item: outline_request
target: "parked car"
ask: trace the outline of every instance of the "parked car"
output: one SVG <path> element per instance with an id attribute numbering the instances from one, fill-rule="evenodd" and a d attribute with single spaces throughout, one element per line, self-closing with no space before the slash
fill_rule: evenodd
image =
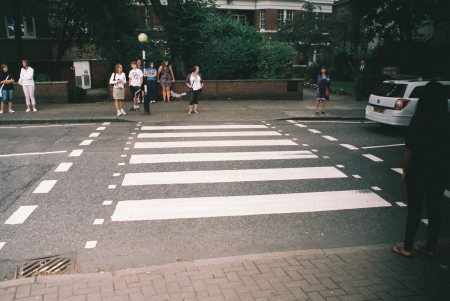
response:
<path id="1" fill-rule="evenodd" d="M 366 107 L 365 117 L 370 120 L 383 124 L 398 126 L 408 126 L 412 117 L 415 112 L 418 99 L 424 87 L 430 80 L 406 79 L 400 80 L 389 80 L 385 81 L 376 89 L 374 93 L 370 95 L 369 101 Z M 450 81 L 437 81 L 447 86 L 449 102 L 449 113 L 450 111 Z"/>

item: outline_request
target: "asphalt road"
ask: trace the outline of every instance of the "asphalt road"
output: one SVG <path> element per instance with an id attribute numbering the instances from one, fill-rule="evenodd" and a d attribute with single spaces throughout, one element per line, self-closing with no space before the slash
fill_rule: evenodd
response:
<path id="1" fill-rule="evenodd" d="M 400 203 L 406 203 L 405 188 L 396 169 L 402 167 L 405 129 L 384 128 L 377 124 L 361 121 L 263 121 L 228 125 L 258 125 L 264 128 L 205 129 L 171 129 L 166 126 L 193 125 L 170 123 L 152 124 L 128 123 L 21 126 L 1 126 L 0 163 L 0 279 L 12 279 L 17 263 L 23 260 L 73 252 L 77 252 L 77 261 L 83 272 L 96 272 L 188 260 L 267 252 L 306 249 L 325 249 L 402 242 L 407 209 Z M 196 142 L 222 141 L 236 144 L 238 140 L 248 144 L 264 140 L 275 145 L 193 147 L 186 145 L 164 145 L 157 148 L 137 148 L 141 142 L 153 142 L 141 147 L 156 147 L 157 142 Z M 168 162 L 180 154 L 198 154 L 196 161 L 156 163 L 129 163 L 138 155 L 167 154 Z M 442 210 L 443 227 L 441 237 L 450 238 L 450 200 L 445 198 Z M 142 133 L 181 136 L 187 133 L 204 133 L 202 137 L 154 137 L 138 138 Z M 245 151 L 250 158 L 240 160 L 228 159 L 227 154 Z M 425 239 L 426 224 L 422 224 L 416 240 Z M 288 202 L 290 196 L 305 203 L 302 208 Z M 287 152 L 270 159 L 258 158 L 274 152 Z M 377 200 L 379 207 L 371 206 L 367 196 Z M 210 154 L 216 154 L 220 161 L 209 161 Z M 119 220 L 120 212 L 125 219 L 140 216 L 137 220 Z M 189 213 L 185 216 L 173 215 L 176 210 Z M 132 207 L 139 200 L 143 201 L 144 207 Z M 221 123 L 207 123 L 200 126 L 225 125 Z M 302 158 L 290 158 L 293 151 Z M 279 145 L 281 140 L 288 141 L 290 145 Z M 145 126 L 163 126 L 158 129 L 150 129 Z M 354 196 L 355 204 L 345 201 Z M 204 206 L 209 202 L 217 202 L 215 206 Z M 232 137 L 245 131 L 255 132 Z M 262 132 L 271 132 L 264 136 L 258 136 Z M 48 183 L 48 193 L 43 190 Z M 256 196 L 252 203 L 249 196 Z"/>

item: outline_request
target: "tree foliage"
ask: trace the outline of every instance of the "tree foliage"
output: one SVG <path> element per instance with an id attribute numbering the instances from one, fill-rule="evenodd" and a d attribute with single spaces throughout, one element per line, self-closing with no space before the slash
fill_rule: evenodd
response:
<path id="1" fill-rule="evenodd" d="M 274 41 L 265 41 L 262 45 L 258 59 L 258 70 L 253 76 L 254 78 L 263 79 L 280 79 L 285 78 L 286 73 L 285 66 L 286 62 L 287 63 L 295 61 L 296 51 L 292 46 L 282 43 Z"/>

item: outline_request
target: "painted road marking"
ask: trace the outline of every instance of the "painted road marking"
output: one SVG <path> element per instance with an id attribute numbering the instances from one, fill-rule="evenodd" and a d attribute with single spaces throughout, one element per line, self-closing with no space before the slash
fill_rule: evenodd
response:
<path id="1" fill-rule="evenodd" d="M 407 207 L 407 205 L 405 203 L 401 202 L 396 202 L 397 205 L 401 207 Z"/>
<path id="2" fill-rule="evenodd" d="M 390 147 L 403 146 L 406 144 L 394 144 L 390 145 L 386 145 L 374 146 L 361 147 L 362 149 L 366 149 L 379 148 Z"/>
<path id="3" fill-rule="evenodd" d="M 167 133 L 140 133 L 137 138 L 169 138 L 190 137 L 223 137 L 230 136 L 228 137 L 237 136 L 280 136 L 281 134 L 275 131 L 240 131 L 236 132 L 189 132 Z"/>
<path id="4" fill-rule="evenodd" d="M 403 169 L 401 168 L 391 168 L 392 170 L 398 173 L 403 174 Z"/>
<path id="5" fill-rule="evenodd" d="M 43 180 L 39 185 L 33 192 L 34 193 L 48 193 L 53 187 L 56 184 L 57 180 Z"/>
<path id="6" fill-rule="evenodd" d="M 306 125 L 300 124 L 295 124 L 296 126 L 300 127 L 304 128 L 302 127 L 308 127 Z"/>
<path id="7" fill-rule="evenodd" d="M 68 151 L 55 151 L 53 152 L 42 152 L 28 153 L 12 154 L 0 155 L 0 157 L 5 157 L 22 156 L 35 155 L 39 155 L 54 154 L 65 153 Z"/>
<path id="8" fill-rule="evenodd" d="M 428 225 L 428 219 L 422 219 L 421 221 L 426 225 Z"/>
<path id="9" fill-rule="evenodd" d="M 291 140 L 223 140 L 221 141 L 186 141 L 164 142 L 139 142 L 135 143 L 134 148 L 138 149 L 145 148 L 175 148 L 198 147 L 213 147 L 250 146 L 271 146 L 294 145 L 298 145 Z"/>
<path id="10" fill-rule="evenodd" d="M 132 154 L 129 164 L 157 163 L 180 162 L 192 162 L 215 161 L 234 161 L 257 160 L 274 160 L 295 159 L 318 158 L 317 156 L 308 151 L 278 151 L 276 152 L 241 152 L 219 153 L 190 153 L 168 154 L 133 155 Z"/>
<path id="11" fill-rule="evenodd" d="M 102 123 L 102 125 L 110 125 L 112 123 L 110 122 L 106 122 Z"/>
<path id="12" fill-rule="evenodd" d="M 95 130 L 102 131 L 106 129 L 106 127 L 99 127 Z"/>
<path id="13" fill-rule="evenodd" d="M 116 187 L 116 185 L 110 185 L 109 184 L 108 189 L 115 189 Z"/>
<path id="14" fill-rule="evenodd" d="M 38 206 L 21 206 L 17 211 L 13 213 L 10 217 L 5 223 L 6 224 L 21 224 L 25 222 L 25 221 Z"/>
<path id="15" fill-rule="evenodd" d="M 56 168 L 55 172 L 64 172 L 68 171 L 73 164 L 74 163 L 68 162 L 64 162 L 62 163 Z"/>
<path id="16" fill-rule="evenodd" d="M 92 125 L 92 123 L 83 123 L 81 124 L 69 124 L 53 125 L 37 126 L 24 126 L 20 128 L 39 128 L 56 127 L 69 127 L 83 125 Z"/>
<path id="17" fill-rule="evenodd" d="M 83 150 L 81 149 L 77 150 L 73 150 L 70 154 L 69 157 L 71 157 L 80 156 L 83 152 Z"/>
<path id="18" fill-rule="evenodd" d="M 358 179 L 362 177 L 358 175 L 352 175 L 353 177 Z"/>
<path id="19" fill-rule="evenodd" d="M 95 225 L 99 225 L 103 224 L 104 220 L 105 219 L 95 219 L 93 224 Z"/>
<path id="20" fill-rule="evenodd" d="M 450 198 L 450 191 L 449 190 L 445 190 L 444 192 L 444 196 L 448 198 Z"/>
<path id="21" fill-rule="evenodd" d="M 112 205 L 113 201 L 103 201 L 103 203 L 101 204 L 106 205 Z"/>
<path id="22" fill-rule="evenodd" d="M 385 161 L 373 155 L 369 154 L 363 154 L 363 156 L 370 159 L 375 162 L 380 162 Z"/>
<path id="23" fill-rule="evenodd" d="M 346 166 L 342 165 L 335 165 L 340 168 L 344 168 Z"/>
<path id="24" fill-rule="evenodd" d="M 320 131 L 313 129 L 309 129 L 307 130 L 313 133 L 322 133 Z"/>
<path id="25" fill-rule="evenodd" d="M 97 137 L 101 134 L 97 132 L 93 132 L 95 133 L 92 133 L 88 136 L 92 138 L 94 137 Z"/>
<path id="26" fill-rule="evenodd" d="M 382 189 L 376 186 L 374 186 L 370 188 L 373 188 L 371 189 L 378 191 L 382 190 Z"/>
<path id="27" fill-rule="evenodd" d="M 267 126 L 263 125 L 202 125 L 204 126 L 201 125 L 197 126 L 143 126 L 142 125 L 141 130 L 201 130 L 222 129 L 258 129 L 267 128 Z"/>
<path id="28" fill-rule="evenodd" d="M 119 166 L 121 166 L 125 165 L 125 163 L 118 163 Z"/>
<path id="29" fill-rule="evenodd" d="M 7 242 L 0 242 L 0 251 L 2 248 L 6 243 Z"/>
<path id="30" fill-rule="evenodd" d="M 322 137 L 331 141 L 337 141 L 339 140 L 333 137 L 329 136 L 324 135 L 326 136 L 322 136 Z"/>
<path id="31" fill-rule="evenodd" d="M 130 173 L 125 175 L 122 186 L 148 185 L 165 184 L 182 184 L 205 183 L 220 183 L 243 182 L 266 181 L 296 180 L 309 179 L 346 178 L 346 175 L 334 167 L 305 167 L 303 168 L 258 169 L 232 170 L 191 171 L 175 172 L 134 173 Z"/>
<path id="32" fill-rule="evenodd" d="M 87 241 L 85 247 L 86 248 L 95 248 L 97 243 L 97 241 Z"/>
<path id="33" fill-rule="evenodd" d="M 92 140 L 84 140 L 84 141 L 79 144 L 81 145 L 89 145 L 94 141 Z"/>
<path id="34" fill-rule="evenodd" d="M 113 176 L 115 177 L 120 176 L 120 173 L 114 173 Z"/>
<path id="35" fill-rule="evenodd" d="M 296 122 L 297 121 L 291 120 L 286 120 L 287 122 L 295 124 Z"/>
<path id="36" fill-rule="evenodd" d="M 297 213 L 369 208 L 390 207 L 391 204 L 369 190 L 350 190 L 348 191 L 336 191 L 305 193 L 265 195 L 238 196 L 170 199 L 136 200 L 119 201 L 115 210 L 111 218 L 112 221 L 131 221 L 177 219 L 182 218 L 193 218 L 254 215 Z"/>
<path id="37" fill-rule="evenodd" d="M 353 150 L 357 150 L 360 149 L 352 145 L 348 144 L 339 144 L 342 146 L 347 148 L 348 149 Z"/>

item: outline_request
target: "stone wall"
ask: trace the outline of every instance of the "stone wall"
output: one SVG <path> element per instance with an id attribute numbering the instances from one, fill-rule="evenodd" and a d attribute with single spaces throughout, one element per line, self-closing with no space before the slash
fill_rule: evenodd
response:
<path id="1" fill-rule="evenodd" d="M 36 103 L 45 102 L 68 103 L 68 81 L 60 81 L 58 82 L 35 82 L 35 95 Z M 22 87 L 16 83 L 14 83 L 14 102 L 19 103 L 17 102 L 23 101 L 25 104 L 25 98 Z"/>

